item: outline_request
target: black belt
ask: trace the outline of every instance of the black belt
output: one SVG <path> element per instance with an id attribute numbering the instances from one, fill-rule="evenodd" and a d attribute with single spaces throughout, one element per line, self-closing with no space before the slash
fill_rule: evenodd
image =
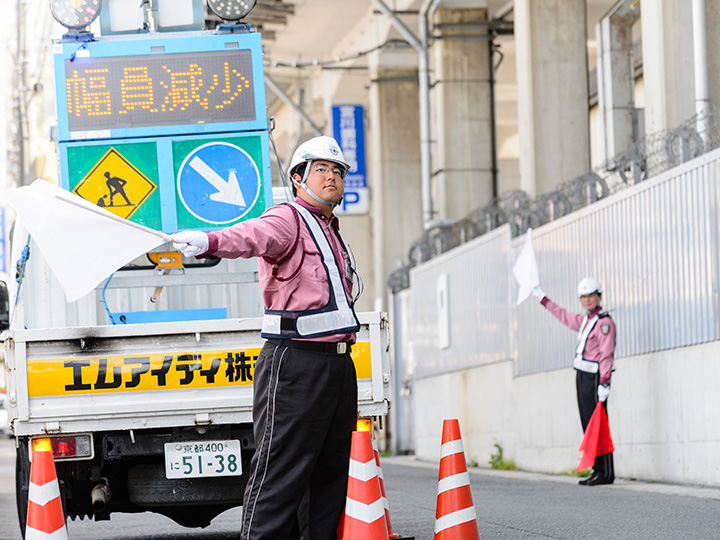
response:
<path id="1" fill-rule="evenodd" d="M 267 342 L 279 346 L 285 346 L 303 350 L 307 350 L 327 354 L 342 355 L 350 352 L 352 342 L 329 342 L 303 341 L 288 339 L 267 339 Z"/>

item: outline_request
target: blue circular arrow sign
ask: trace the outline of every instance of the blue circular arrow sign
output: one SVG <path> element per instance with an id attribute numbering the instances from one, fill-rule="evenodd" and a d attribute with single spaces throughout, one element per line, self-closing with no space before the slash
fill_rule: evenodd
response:
<path id="1" fill-rule="evenodd" d="M 178 172 L 177 183 L 178 193 L 183 204 L 190 213 L 200 220 L 214 224 L 225 224 L 238 220 L 250 211 L 257 200 L 260 192 L 260 175 L 256 164 L 244 150 L 232 144 L 221 142 L 213 142 L 201 146 L 192 151 L 183 161 Z"/>

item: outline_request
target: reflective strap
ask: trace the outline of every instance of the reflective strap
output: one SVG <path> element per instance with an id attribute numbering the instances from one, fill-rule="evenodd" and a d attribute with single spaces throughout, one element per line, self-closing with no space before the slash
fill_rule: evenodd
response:
<path id="1" fill-rule="evenodd" d="M 599 369 L 599 363 L 583 359 L 582 356 L 576 356 L 573 362 L 573 368 L 577 370 L 593 374 L 598 373 Z"/>
<path id="2" fill-rule="evenodd" d="M 261 329 L 261 333 L 264 334 L 280 335 L 281 331 L 281 315 L 269 314 L 265 313 L 263 317 L 262 325 Z"/>
<path id="3" fill-rule="evenodd" d="M 578 344 L 576 348 L 576 357 L 582 357 L 588 337 L 590 333 L 599 319 L 599 315 L 595 315 L 588 323 L 588 316 L 586 315 L 582 321 L 578 336 Z"/>
<path id="4" fill-rule="evenodd" d="M 343 328 L 347 328 L 355 325 L 355 317 L 348 307 L 346 311 L 334 311 L 309 315 L 302 315 L 297 318 L 296 325 L 297 330 L 300 335 L 305 336 L 312 334 L 325 332 L 336 329 Z"/>
<path id="5" fill-rule="evenodd" d="M 349 245 L 345 240 L 345 239 L 338 229 L 337 233 L 343 244 L 349 259 L 350 263 L 350 268 L 353 274 L 357 276 L 358 282 L 358 291 L 353 299 L 353 303 L 355 303 L 362 293 L 364 289 L 364 284 L 362 278 L 356 270 L 356 262 L 352 251 Z"/>

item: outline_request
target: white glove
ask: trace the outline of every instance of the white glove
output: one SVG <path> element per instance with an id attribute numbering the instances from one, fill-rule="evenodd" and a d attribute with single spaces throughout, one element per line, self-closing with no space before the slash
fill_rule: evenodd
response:
<path id="1" fill-rule="evenodd" d="M 173 245 L 174 248 L 182 252 L 185 256 L 192 257 L 199 255 L 208 251 L 209 247 L 209 241 L 208 236 L 205 232 L 199 231 L 182 231 L 172 235 Z"/>
<path id="2" fill-rule="evenodd" d="M 602 402 L 606 400 L 609 395 L 610 391 L 610 385 L 599 385 L 598 388 L 598 400 Z"/>
<path id="3" fill-rule="evenodd" d="M 545 296 L 545 294 L 542 288 L 538 285 L 539 286 L 535 286 L 531 292 L 533 296 L 539 300 L 542 300 Z"/>

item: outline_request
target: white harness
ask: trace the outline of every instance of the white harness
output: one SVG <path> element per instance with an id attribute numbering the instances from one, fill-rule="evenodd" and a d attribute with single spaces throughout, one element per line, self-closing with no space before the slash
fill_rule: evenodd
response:
<path id="1" fill-rule="evenodd" d="M 358 292 L 352 303 L 348 302 L 343 284 L 340 270 L 331 246 L 316 218 L 304 207 L 296 203 L 291 203 L 303 219 L 321 254 L 323 265 L 327 273 L 329 289 L 329 299 L 326 305 L 317 309 L 297 311 L 275 310 L 266 310 L 263 319 L 261 334 L 263 338 L 304 338 L 319 337 L 356 331 L 360 328 L 353 307 L 355 302 L 363 290 L 363 283 L 356 271 L 355 259 L 349 246 L 338 230 L 338 235 L 346 251 L 351 280 L 353 274 L 358 276 Z"/>
<path id="2" fill-rule="evenodd" d="M 598 313 L 593 318 L 589 320 L 587 315 L 584 317 L 579 330 L 578 339 L 578 343 L 573 364 L 574 369 L 589 373 L 598 373 L 599 369 L 599 363 L 583 359 L 583 355 L 587 340 L 591 332 L 600 318 Z"/>

